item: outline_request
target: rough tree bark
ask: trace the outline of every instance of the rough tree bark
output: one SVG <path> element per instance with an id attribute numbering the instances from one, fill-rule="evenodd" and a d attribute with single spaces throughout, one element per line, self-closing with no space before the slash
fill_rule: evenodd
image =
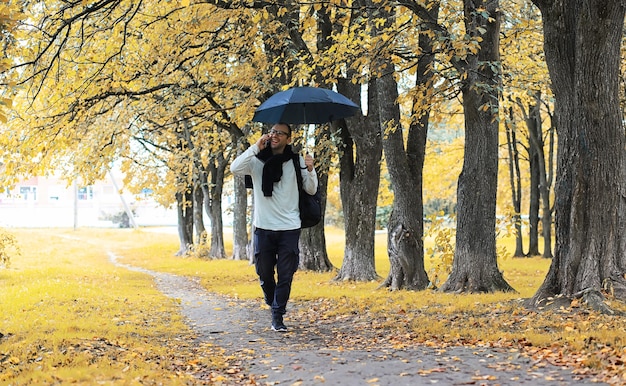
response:
<path id="1" fill-rule="evenodd" d="M 509 118 L 505 123 L 507 143 L 509 178 L 509 183 L 511 188 L 513 209 L 514 207 L 513 221 L 516 233 L 515 236 L 515 249 L 513 257 L 524 257 L 523 246 L 523 239 L 521 215 L 521 199 L 522 195 L 521 184 L 521 174 L 519 162 L 519 154 L 517 138 L 517 132 L 513 115 L 513 107 L 509 108 Z"/>
<path id="2" fill-rule="evenodd" d="M 530 168 L 536 168 L 537 180 L 537 208 L 541 210 L 541 214 L 537 213 L 537 228 L 540 218 L 542 226 L 542 230 L 541 234 L 544 240 L 544 246 L 542 257 L 547 258 L 552 258 L 552 239 L 551 235 L 552 221 L 552 208 L 550 202 L 550 189 L 552 185 L 552 171 L 553 165 L 552 161 L 553 135 L 553 131 L 552 126 L 549 130 L 548 137 L 548 156 L 546 160 L 545 151 L 545 142 L 543 134 L 540 106 L 542 105 L 541 92 L 537 91 L 535 94 L 535 104 L 530 108 L 530 112 L 527 118 L 529 133 L 529 140 L 531 151 L 534 157 L 536 164 Z M 539 254 L 537 246 L 537 255 Z"/>
<path id="3" fill-rule="evenodd" d="M 177 206 L 178 228 L 179 241 L 180 243 L 179 250 L 174 254 L 177 256 L 185 256 L 189 249 L 193 244 L 193 230 L 194 226 L 193 215 L 193 190 L 192 186 L 188 186 L 185 192 L 177 192 L 176 195 Z"/>
<path id="4" fill-rule="evenodd" d="M 234 176 L 234 193 L 233 216 L 233 252 L 232 259 L 237 260 L 246 260 L 249 258 L 248 251 L 249 238 L 247 216 L 248 210 L 247 201 L 247 190 L 245 186 L 245 178 L 242 176 Z M 238 155 L 243 151 L 244 146 L 248 146 L 248 142 L 245 139 L 245 133 L 238 127 L 233 124 L 229 124 L 226 129 L 231 134 L 231 142 L 236 150 L 232 151 Z"/>
<path id="5" fill-rule="evenodd" d="M 379 279 L 375 269 L 374 250 L 376 206 L 380 175 L 380 163 L 382 155 L 382 141 L 376 105 L 376 82 L 371 82 L 369 86 L 368 99 L 368 117 L 350 117 L 350 128 L 343 124 L 337 128 L 342 139 L 340 154 L 340 193 L 342 201 L 345 221 L 345 246 L 343 262 L 335 280 L 342 280 L 369 281 Z M 354 101 L 361 101 L 360 86 L 352 84 L 344 79 L 340 79 L 338 86 L 338 91 Z"/>
<path id="6" fill-rule="evenodd" d="M 473 1 L 464 0 L 464 10 L 466 30 L 472 37 L 482 37 L 478 54 L 466 57 L 464 70 L 467 77 L 462 85 L 464 115 L 465 119 L 465 147 L 463 168 L 458 182 L 457 195 L 457 223 L 456 244 L 452 272 L 440 290 L 447 292 L 478 292 L 513 291 L 512 287 L 506 282 L 498 268 L 497 261 L 495 235 L 496 201 L 498 162 L 498 119 L 499 97 L 498 88 L 500 84 L 499 61 L 499 39 L 500 13 L 498 0 Z"/>
<path id="7" fill-rule="evenodd" d="M 553 258 L 552 247 L 552 236 L 553 216 L 554 208 L 552 204 L 550 195 L 554 179 L 554 159 L 555 129 L 551 121 L 550 127 L 548 130 L 548 155 L 546 159 L 544 154 L 543 162 L 544 166 L 542 168 L 543 172 L 541 176 L 540 186 L 540 190 L 542 206 L 542 236 L 544 240 L 544 247 L 542 257 L 547 258 Z"/>
<path id="8" fill-rule="evenodd" d="M 313 227 L 302 229 L 300 240 L 300 258 L 299 269 L 321 272 L 326 272 L 335 269 L 328 257 L 324 229 L 324 214 L 320 223 Z M 322 213 L 325 213 L 326 203 L 326 196 L 328 177 L 328 173 L 320 173 L 318 176 L 319 189 L 322 194 Z"/>
<path id="9" fill-rule="evenodd" d="M 392 121 L 396 129 L 384 135 L 383 146 L 394 192 L 393 207 L 388 226 L 388 253 L 391 265 L 390 273 L 381 286 L 396 290 L 397 289 L 421 290 L 428 286 L 429 280 L 424 267 L 423 228 L 423 205 L 421 191 L 422 182 L 420 173 L 410 167 L 408 157 L 404 150 L 403 132 L 400 127 L 400 116 L 399 107 L 396 102 L 398 96 L 397 85 L 391 73 L 377 80 L 378 98 L 381 121 L 381 126 L 385 127 Z M 422 164 L 424 155 L 413 154 L 417 157 L 421 156 Z"/>
<path id="10" fill-rule="evenodd" d="M 400 110 L 397 102 L 398 94 L 398 86 L 392 72 L 378 79 L 377 93 L 381 127 L 392 127 L 384 134 L 383 147 L 394 194 L 393 208 L 388 225 L 388 254 L 390 261 L 390 273 L 381 286 L 395 290 L 399 289 L 420 290 L 427 288 L 429 284 L 429 279 L 424 267 L 423 216 L 422 178 L 429 117 L 429 112 L 414 102 L 413 113 L 418 117 L 411 124 L 408 130 L 406 148 L 400 121 Z M 431 39 L 425 34 L 419 34 L 420 55 L 416 76 L 416 88 L 426 90 L 432 86 L 432 76 L 431 67 L 433 60 Z M 389 57 L 381 58 L 383 71 L 389 71 L 395 67 Z M 386 28 L 392 28 L 390 23 L 394 22 L 394 14 L 382 15 L 385 10 L 377 10 L 387 21 Z M 436 22 L 439 8 L 435 6 L 428 11 L 429 19 Z"/>
<path id="11" fill-rule="evenodd" d="M 247 193 L 243 176 L 234 176 L 234 202 L 232 211 L 233 213 L 233 253 L 230 259 L 237 260 L 248 260 L 247 251 L 248 238 L 247 227 Z"/>
<path id="12" fill-rule="evenodd" d="M 320 149 L 319 153 L 314 155 L 316 160 L 316 171 L 318 178 L 318 188 L 321 194 L 322 216 L 320 223 L 313 227 L 302 229 L 299 243 L 300 255 L 299 269 L 320 272 L 327 272 L 335 269 L 328 256 L 326 242 L 324 225 L 325 221 L 325 214 L 327 198 L 328 173 L 331 155 L 323 154 L 333 150 L 329 149 Z M 331 130 L 327 124 L 322 127 L 318 127 L 316 133 L 316 139 L 327 138 Z"/>
<path id="13" fill-rule="evenodd" d="M 540 192 L 541 168 L 540 158 L 543 153 L 543 146 L 541 134 L 541 120 L 539 119 L 539 107 L 536 103 L 529 106 L 528 114 L 525 121 L 528 130 L 529 144 L 530 193 L 529 198 L 529 243 L 528 256 L 539 256 L 539 246 Z"/>
<path id="14" fill-rule="evenodd" d="M 329 171 L 330 157 L 319 153 L 314 156 L 318 161 L 321 157 L 321 162 L 316 162 L 316 171 L 318 176 L 319 190 L 321 194 L 322 214 L 322 219 L 319 225 L 309 228 L 303 229 L 300 238 L 300 260 L 299 269 L 323 272 L 331 271 L 335 268 L 330 261 L 327 251 L 324 226 L 325 220 L 325 211 L 327 199 L 328 171 Z M 332 43 L 332 23 L 329 16 L 327 6 L 323 5 L 317 12 L 318 18 L 318 23 L 317 46 L 318 52 L 323 52 L 331 47 Z M 319 137 L 325 139 L 330 136 L 331 129 L 328 124 L 317 128 Z M 316 68 L 314 77 L 319 84 L 324 84 L 324 78 L 321 74 L 320 68 Z M 335 149 L 318 149 L 322 152 L 327 153 Z M 330 89 L 333 85 L 325 85 Z M 318 141 L 316 135 L 316 146 Z"/>
<path id="15" fill-rule="evenodd" d="M 210 179 L 202 187 L 204 198 L 204 208 L 211 222 L 211 229 L 209 255 L 210 258 L 225 258 L 226 254 L 224 244 L 222 211 L 222 196 L 225 172 L 229 162 L 228 157 L 224 157 L 223 153 L 210 158 L 207 168 Z"/>
<path id="16" fill-rule="evenodd" d="M 197 181 L 194 182 L 193 196 L 194 198 L 193 215 L 194 229 L 195 239 L 196 243 L 201 244 L 205 242 L 207 237 L 206 228 L 204 222 L 203 214 L 204 200 L 204 194 L 201 186 L 204 180 L 206 183 L 206 177 L 203 177 L 201 172 L 197 177 L 196 175 Z"/>
<path id="17" fill-rule="evenodd" d="M 607 292 L 619 299 L 626 300 L 624 221 L 626 205 L 626 142 L 619 101 L 619 85 L 620 51 L 626 6 L 625 1 L 605 0 L 532 0 L 542 12 L 544 35 L 544 50 L 555 96 L 555 118 L 558 136 L 557 174 L 555 192 L 555 254 L 549 271 L 541 287 L 529 302 L 531 306 L 544 305 L 555 296 L 566 300 L 581 296 L 590 306 L 603 312 L 612 313 L 603 300 Z"/>

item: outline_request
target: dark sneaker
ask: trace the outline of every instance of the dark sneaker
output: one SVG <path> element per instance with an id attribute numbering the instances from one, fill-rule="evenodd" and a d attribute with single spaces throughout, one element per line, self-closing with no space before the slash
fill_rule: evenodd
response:
<path id="1" fill-rule="evenodd" d="M 273 322 L 271 327 L 273 331 L 282 332 L 287 332 L 288 329 L 287 328 L 282 322 L 278 323 Z"/>
<path id="2" fill-rule="evenodd" d="M 287 327 L 284 325 L 282 316 L 276 316 L 272 318 L 272 323 L 271 327 L 273 331 L 282 332 L 287 332 Z"/>

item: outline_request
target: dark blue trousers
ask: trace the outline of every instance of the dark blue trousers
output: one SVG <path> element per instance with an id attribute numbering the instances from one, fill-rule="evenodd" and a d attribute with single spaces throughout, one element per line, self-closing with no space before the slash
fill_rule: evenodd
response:
<path id="1" fill-rule="evenodd" d="M 299 245 L 300 229 L 284 231 L 272 231 L 257 228 L 255 231 L 255 247 L 256 269 L 264 295 L 265 302 L 271 307 L 273 315 L 284 315 L 286 311 L 286 306 L 290 296 L 292 280 L 299 264 Z"/>

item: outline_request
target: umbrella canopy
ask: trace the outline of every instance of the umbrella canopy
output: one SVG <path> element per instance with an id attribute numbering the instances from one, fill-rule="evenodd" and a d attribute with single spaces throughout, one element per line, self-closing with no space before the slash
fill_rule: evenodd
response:
<path id="1" fill-rule="evenodd" d="M 343 95 L 328 89 L 312 87 L 295 87 L 284 91 L 276 93 L 260 105 L 256 110 L 252 120 L 257 122 L 270 123 L 309 124 L 324 123 L 356 115 L 360 110 L 359 106 Z"/>

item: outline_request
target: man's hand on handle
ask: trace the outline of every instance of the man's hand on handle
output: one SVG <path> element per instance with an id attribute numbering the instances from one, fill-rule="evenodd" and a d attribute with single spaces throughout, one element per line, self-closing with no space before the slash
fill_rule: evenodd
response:
<path id="1" fill-rule="evenodd" d="M 307 153 L 304 158 L 305 164 L 306 167 L 309 172 L 313 170 L 314 165 L 314 161 L 313 157 L 309 154 Z"/>

